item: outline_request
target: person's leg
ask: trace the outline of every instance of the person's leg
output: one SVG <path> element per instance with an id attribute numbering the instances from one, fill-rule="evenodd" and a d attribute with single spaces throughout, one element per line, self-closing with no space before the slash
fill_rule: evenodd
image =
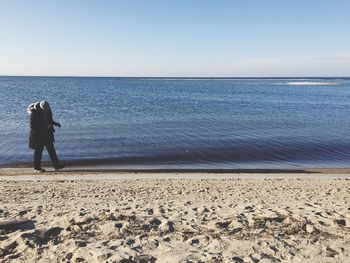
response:
<path id="1" fill-rule="evenodd" d="M 38 147 L 34 150 L 34 169 L 36 170 L 40 170 L 42 169 L 41 164 L 42 155 L 44 147 L 44 145 L 42 145 Z"/>
<path id="2" fill-rule="evenodd" d="M 49 142 L 45 143 L 45 146 L 47 150 L 54 167 L 56 169 L 60 167 L 60 165 L 56 152 L 53 142 Z"/>

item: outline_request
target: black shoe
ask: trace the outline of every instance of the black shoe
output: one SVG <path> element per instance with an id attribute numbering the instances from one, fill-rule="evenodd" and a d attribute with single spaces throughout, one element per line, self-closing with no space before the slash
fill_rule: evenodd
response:
<path id="1" fill-rule="evenodd" d="M 60 166 L 55 167 L 55 171 L 57 171 L 64 168 L 66 166 L 62 164 L 58 165 Z"/>

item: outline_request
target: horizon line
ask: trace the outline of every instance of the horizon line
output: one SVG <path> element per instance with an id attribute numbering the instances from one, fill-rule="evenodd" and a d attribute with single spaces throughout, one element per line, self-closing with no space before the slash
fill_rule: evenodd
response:
<path id="1" fill-rule="evenodd" d="M 339 79 L 344 78 L 350 78 L 350 76 L 96 76 L 92 75 L 88 76 L 82 75 L 1 75 L 0 73 L 0 77 L 55 77 L 78 78 L 132 78 L 165 79 L 304 79 L 327 78 L 335 78 Z"/>

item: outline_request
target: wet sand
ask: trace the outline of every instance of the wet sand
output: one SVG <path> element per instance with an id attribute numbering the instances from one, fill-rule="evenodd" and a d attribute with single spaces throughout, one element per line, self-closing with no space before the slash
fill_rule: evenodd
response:
<path id="1" fill-rule="evenodd" d="M 349 262 L 350 255 L 350 174 L 345 171 L 332 173 L 328 170 L 324 172 L 292 173 L 156 173 L 104 172 L 90 171 L 50 173 L 33 176 L 29 170 L 0 169 L 0 262 L 178 262 Z"/>

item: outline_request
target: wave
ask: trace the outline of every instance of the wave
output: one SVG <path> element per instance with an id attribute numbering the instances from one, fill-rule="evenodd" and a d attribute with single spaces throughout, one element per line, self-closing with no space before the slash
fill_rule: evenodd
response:
<path id="1" fill-rule="evenodd" d="M 196 168 L 220 169 L 233 168 L 245 169 L 250 168 L 268 169 L 277 168 L 312 168 L 349 167 L 350 161 L 350 141 L 329 141 L 287 140 L 283 141 L 277 140 L 260 140 L 253 139 L 249 141 L 226 143 L 223 141 L 205 146 L 193 146 L 189 145 L 185 148 L 181 147 L 177 149 L 169 148 L 163 148 L 156 150 L 143 150 L 121 155 L 112 150 L 94 154 L 84 155 L 72 155 L 61 151 L 60 156 L 62 160 L 68 167 L 85 166 L 107 166 L 114 169 L 124 167 L 128 167 L 132 169 L 136 167 L 171 168 L 179 169 Z M 0 167 L 31 167 L 31 156 L 22 154 L 9 156 L 0 153 Z M 44 165 L 51 165 L 47 156 L 43 160 Z"/>
<path id="2" fill-rule="evenodd" d="M 324 86 L 335 85 L 339 85 L 339 83 L 335 82 L 319 82 L 311 81 L 313 82 L 305 81 L 303 82 L 287 82 L 286 85 L 299 86 Z"/>
<path id="3" fill-rule="evenodd" d="M 350 159 L 350 142 L 328 142 L 294 141 L 284 142 L 276 141 L 267 141 L 263 142 L 237 143 L 225 145 L 220 143 L 215 147 L 195 147 L 179 150 L 168 150 L 148 152 L 140 152 L 134 153 L 128 156 L 119 156 L 112 152 L 92 158 L 87 156 L 79 158 L 71 156 L 62 156 L 67 165 L 108 165 L 121 166 L 130 165 L 131 167 L 135 165 L 152 165 L 156 167 L 163 165 L 172 165 L 177 168 L 185 167 L 189 166 L 194 167 L 209 166 L 213 168 L 234 167 L 263 167 L 267 168 L 287 166 L 292 167 L 304 167 L 315 168 L 317 167 L 348 166 Z M 1 160 L 6 162 L 0 166 L 7 166 L 13 164 L 22 164 L 27 162 L 20 162 L 17 160 Z"/>

